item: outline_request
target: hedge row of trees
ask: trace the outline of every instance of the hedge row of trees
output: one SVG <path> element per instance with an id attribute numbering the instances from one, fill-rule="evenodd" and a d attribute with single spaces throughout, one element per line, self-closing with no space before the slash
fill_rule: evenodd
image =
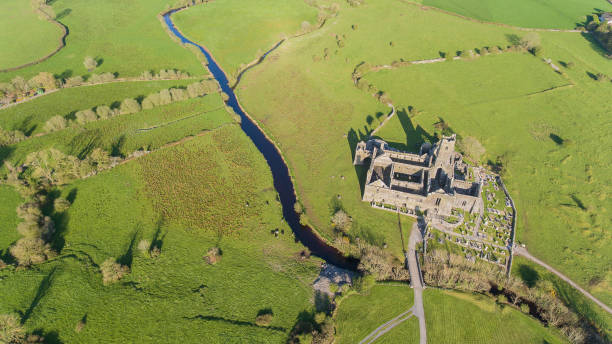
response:
<path id="1" fill-rule="evenodd" d="M 19 266 L 25 267 L 41 263 L 57 255 L 50 243 L 55 232 L 54 222 L 48 214 L 44 214 L 43 209 L 51 208 L 56 212 L 65 212 L 71 204 L 66 199 L 60 198 L 53 199 L 49 198 L 49 192 L 53 187 L 62 185 L 78 178 L 82 178 L 96 173 L 101 170 L 109 168 L 118 162 L 116 158 L 112 158 L 104 151 L 98 148 L 94 149 L 88 157 L 82 160 L 63 153 L 56 149 L 51 148 L 42 151 L 30 153 L 26 158 L 24 164 L 20 166 L 14 166 L 7 162 L 4 162 L 8 172 L 5 183 L 14 186 L 26 201 L 17 208 L 17 215 L 24 220 L 16 227 L 22 238 L 9 248 L 10 254 L 14 257 Z"/>
<path id="2" fill-rule="evenodd" d="M 189 84 L 186 89 L 178 88 L 165 89 L 149 95 L 139 102 L 135 99 L 129 98 L 123 100 L 118 107 L 112 108 L 106 105 L 101 105 L 93 108 L 77 111 L 74 115 L 73 119 L 58 115 L 51 118 L 44 124 L 44 131 L 48 133 L 64 129 L 71 126 L 79 126 L 94 121 L 102 119 L 107 119 L 117 115 L 131 114 L 156 107 L 201 96 L 218 91 L 218 84 L 213 80 L 206 80 Z"/>
<path id="3" fill-rule="evenodd" d="M 588 22 L 586 26 L 587 30 L 591 31 L 593 34 L 600 42 L 607 51 L 612 54 L 612 26 L 605 22 L 601 22 L 598 14 L 594 14 L 589 17 Z"/>
<path id="4" fill-rule="evenodd" d="M 423 268 L 423 276 L 427 285 L 445 288 L 449 288 L 481 293 L 487 293 L 493 290 L 501 290 L 504 296 L 497 299 L 520 309 L 524 312 L 529 312 L 531 308 L 538 313 L 545 322 L 560 329 L 573 343 L 599 343 L 604 341 L 598 334 L 574 313 L 565 306 L 561 300 L 557 298 L 555 289 L 551 282 L 543 280 L 539 281 L 533 286 L 529 287 L 519 278 L 512 276 L 507 277 L 503 271 L 493 265 L 482 262 L 472 263 L 461 256 L 450 253 L 444 250 L 434 250 L 425 256 Z"/>
<path id="5" fill-rule="evenodd" d="M 0 83 L 0 105 L 13 103 L 19 101 L 23 98 L 55 90 L 59 88 L 65 88 L 111 82 L 117 80 L 118 74 L 109 72 L 98 74 L 92 74 L 88 76 L 74 76 L 66 77 L 59 75 L 54 75 L 48 72 L 41 72 L 27 81 L 22 76 L 17 76 L 7 83 Z M 163 69 L 156 73 L 152 71 L 145 71 L 137 78 L 143 80 L 182 79 L 190 77 L 189 73 L 174 69 Z"/>

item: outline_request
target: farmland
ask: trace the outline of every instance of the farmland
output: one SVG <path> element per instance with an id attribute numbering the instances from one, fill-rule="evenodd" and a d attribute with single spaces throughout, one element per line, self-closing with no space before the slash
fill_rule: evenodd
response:
<path id="1" fill-rule="evenodd" d="M 18 66 L 35 61 L 53 52 L 59 45 L 62 34 L 62 30 L 57 26 L 39 16 L 33 10 L 29 1 L 7 0 L 0 3 L 0 44 L 3 48 L 3 52 L 0 56 L 0 70 Z"/>
<path id="2" fill-rule="evenodd" d="M 209 343 L 283 341 L 300 311 L 309 311 L 312 292 L 309 285 L 317 270 L 315 261 L 297 259 L 301 246 L 295 243 L 290 230 L 280 218 L 280 206 L 271 187 L 271 177 L 263 160 L 237 126 L 227 126 L 177 146 L 166 148 L 91 178 L 75 182 L 63 188 L 62 195 L 74 201 L 67 213 L 55 214 L 61 235 L 57 244 L 64 248 L 57 258 L 27 271 L 3 270 L 0 292 L 8 296 L 0 306 L 0 312 L 22 312 L 27 330 L 42 329 L 47 338 L 55 338 L 63 342 L 154 341 L 178 341 L 197 342 L 205 337 Z M 131 273 L 119 283 L 103 287 L 98 267 L 107 257 L 115 257 L 131 267 Z M 142 239 L 147 239 L 162 248 L 159 257 L 151 258 L 134 246 Z M 269 327 L 261 327 L 253 323 L 258 311 L 269 309 L 275 314 Z M 222 248 L 222 260 L 213 266 L 201 259 L 211 247 Z M 269 231 L 275 228 L 281 228 L 284 234 L 275 238 Z M 84 317 L 86 326 L 80 331 L 73 330 Z M 238 222 L 221 222 L 219 218 L 230 218 Z M 172 197 L 178 193 L 185 197 Z"/>
<path id="3" fill-rule="evenodd" d="M 435 343 L 468 343 L 472 342 L 487 343 L 565 343 L 561 336 L 553 330 L 544 328 L 535 320 L 517 310 L 504 306 L 500 308 L 495 302 L 485 296 L 443 291 L 435 289 L 429 289 L 424 294 L 424 301 L 427 325 L 428 342 Z"/>
<path id="4" fill-rule="evenodd" d="M 598 0 L 573 0 L 549 1 L 521 0 L 517 1 L 501 0 L 487 0 L 483 1 L 473 0 L 464 1 L 450 0 L 420 0 L 424 5 L 436 7 L 466 16 L 485 21 L 502 23 L 517 26 L 532 28 L 547 28 L 572 29 L 585 21 L 585 15 L 590 14 L 595 9 L 608 10 L 612 8 L 607 2 Z"/>

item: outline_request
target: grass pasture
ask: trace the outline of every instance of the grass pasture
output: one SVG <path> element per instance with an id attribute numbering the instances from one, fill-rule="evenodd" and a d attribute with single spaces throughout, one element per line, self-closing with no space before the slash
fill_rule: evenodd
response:
<path id="1" fill-rule="evenodd" d="M 99 73 L 108 72 L 117 73 L 122 77 L 140 75 L 144 70 L 177 69 L 186 71 L 194 75 L 203 74 L 200 62 L 191 52 L 170 39 L 156 15 L 174 3 L 169 0 L 143 0 L 129 1 L 113 0 L 102 2 L 94 2 L 83 0 L 59 0 L 53 2 L 52 6 L 56 14 L 61 14 L 60 22 L 67 26 L 70 32 L 66 39 L 66 47 L 51 58 L 42 63 L 12 72 L 0 74 L 0 81 L 8 81 L 18 74 L 28 79 L 42 71 L 64 76 L 89 74 L 82 62 L 87 55 L 97 60 L 99 65 L 94 72 Z"/>
<path id="2" fill-rule="evenodd" d="M 54 244 L 63 248 L 58 258 L 26 271 L 1 270 L 0 294 L 7 296 L 0 305 L 0 312 L 20 312 L 28 331 L 38 329 L 51 339 L 65 343 L 88 342 L 126 342 L 244 343 L 272 343 L 285 341 L 300 312 L 311 310 L 312 282 L 318 271 L 316 260 L 298 259 L 301 245 L 295 243 L 289 227 L 282 221 L 280 205 L 275 198 L 271 175 L 264 160 L 237 126 L 226 126 L 177 146 L 167 148 L 87 179 L 77 181 L 65 187 L 62 193 L 74 201 L 67 213 L 54 215 L 60 232 Z M 115 257 L 131 267 L 131 273 L 116 284 L 103 286 L 98 267 L 107 257 Z M 136 248 L 140 239 L 148 239 L 162 248 L 159 258 L 148 258 Z M 216 246 L 222 249 L 222 260 L 210 266 L 202 258 L 210 248 Z M 269 327 L 255 325 L 256 314 L 268 308 L 275 315 Z M 239 224 L 219 221 L 236 215 L 240 214 Z M 76 323 L 84 318 L 86 324 L 81 332 L 75 331 Z M 276 227 L 284 232 L 277 238 L 269 232 Z M 177 211 L 178 216 L 166 213 L 165 208 Z M 183 218 L 197 218 L 198 222 L 184 222 Z"/>
<path id="3" fill-rule="evenodd" d="M 501 308 L 489 297 L 434 289 L 427 289 L 424 293 L 424 303 L 426 318 L 428 342 L 444 344 L 459 343 L 496 343 L 500 344 L 511 343 L 567 343 L 556 331 L 542 326 L 538 321 L 508 306 Z"/>
<path id="4" fill-rule="evenodd" d="M 335 316 L 337 343 L 357 343 L 381 325 L 411 308 L 413 304 L 413 292 L 408 285 L 390 284 L 377 284 L 371 290 L 368 295 L 352 294 L 342 299 Z M 413 316 L 376 340 L 385 343 L 397 343 L 400 338 L 402 342 L 417 343 L 419 336 L 418 319 Z"/>
<path id="5" fill-rule="evenodd" d="M 302 0 L 289 0 L 285 1 L 269 0 L 247 1 L 230 0 L 211 2 L 201 6 L 196 6 L 175 14 L 173 18 L 176 24 L 186 36 L 204 46 L 211 52 L 222 67 L 231 74 L 238 69 L 241 64 L 246 64 L 257 58 L 285 36 L 290 36 L 300 31 L 303 21 L 314 25 L 317 19 L 317 9 L 308 5 Z"/>
<path id="6" fill-rule="evenodd" d="M 17 225 L 22 221 L 17 216 L 16 209 L 23 201 L 18 192 L 11 187 L 6 185 L 0 185 L 0 252 L 5 253 L 6 248 L 15 241 L 21 237 L 16 230 Z"/>
<path id="7" fill-rule="evenodd" d="M 41 19 L 31 6 L 29 1 L 13 0 L 5 0 L 0 3 L 0 44 L 2 47 L 2 52 L 0 55 L 0 70 L 20 66 L 37 60 L 53 52 L 59 45 L 62 34 L 62 30 L 56 25 L 44 19 Z"/>
<path id="8" fill-rule="evenodd" d="M 608 11 L 612 9 L 610 4 L 602 0 L 546 0 L 542 1 L 536 0 L 521 0 L 515 1 L 503 0 L 420 0 L 424 5 L 436 7 L 466 16 L 485 21 L 502 23 L 516 26 L 534 28 L 545 28 L 574 29 L 576 25 L 585 21 L 585 16 L 592 13 L 597 9 Z"/>

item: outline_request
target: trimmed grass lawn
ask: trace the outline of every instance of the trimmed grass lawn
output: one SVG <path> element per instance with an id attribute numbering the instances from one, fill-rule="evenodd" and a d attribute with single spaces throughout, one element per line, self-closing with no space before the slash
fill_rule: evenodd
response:
<path id="1" fill-rule="evenodd" d="M 387 243 L 390 251 L 402 258 L 402 250 L 396 214 L 373 209 L 361 200 L 361 189 L 367 168 L 352 166 L 354 148 L 357 142 L 365 137 L 391 110 L 354 86 L 351 76 L 356 66 L 364 61 L 374 65 L 388 64 L 393 61 L 435 58 L 442 52 L 453 52 L 487 46 L 508 44 L 506 35 L 516 33 L 511 29 L 475 23 L 433 11 L 422 11 L 419 6 L 396 1 L 382 0 L 355 7 L 342 3 L 338 15 L 329 19 L 321 29 L 283 44 L 261 65 L 248 72 L 238 87 L 238 95 L 244 107 L 279 145 L 295 178 L 297 192 L 313 225 L 326 237 L 333 240 L 334 232 L 330 225 L 331 211 L 339 196 L 343 208 L 355 221 L 354 230 L 371 234 L 377 244 Z M 410 228 L 411 218 L 405 217 L 405 228 Z M 385 18 L 385 25 L 381 25 L 380 18 Z"/>
<path id="2" fill-rule="evenodd" d="M 432 6 L 463 15 L 486 21 L 503 23 L 522 27 L 541 28 L 554 28 L 571 29 L 575 28 L 577 23 L 584 23 L 586 15 L 593 13 L 597 9 L 608 11 L 612 10 L 612 6 L 607 1 L 599 0 L 420 0 L 425 5 Z"/>
<path id="3" fill-rule="evenodd" d="M 0 55 L 0 69 L 15 67 L 37 60 L 47 55 L 53 51 L 59 46 L 62 30 L 56 25 L 46 20 L 39 18 L 37 13 L 33 9 L 29 1 L 17 0 L 3 0 L 0 4 L 0 46 L 2 46 L 2 52 Z"/>
<path id="4" fill-rule="evenodd" d="M 351 294 L 342 300 L 335 316 L 336 330 L 336 343 L 357 343 L 381 325 L 411 308 L 413 304 L 413 291 L 408 285 L 392 284 L 376 284 L 367 295 Z M 390 343 L 397 343 L 399 339 L 410 342 L 418 343 L 419 334 L 418 319 L 414 316 L 384 335 L 380 337 L 378 341 Z"/>
<path id="5" fill-rule="evenodd" d="M 101 62 L 94 72 L 99 73 L 107 72 L 116 73 L 123 77 L 140 75 L 145 70 L 175 69 L 184 70 L 194 75 L 203 74 L 200 62 L 191 52 L 172 40 L 156 16 L 174 2 L 169 0 L 136 0 L 132 1 L 112 0 L 101 2 L 93 2 L 85 0 L 57 0 L 52 5 L 56 14 L 67 13 L 59 20 L 71 30 L 66 39 L 66 47 L 45 62 L 13 72 L 0 74 L 0 81 L 7 81 L 18 75 L 28 78 L 42 71 L 66 75 L 84 75 L 89 73 L 83 65 L 84 57 L 91 56 Z"/>
<path id="6" fill-rule="evenodd" d="M 132 114 L 118 115 L 106 120 L 97 120 L 78 127 L 72 127 L 42 136 L 29 139 L 5 148 L 5 154 L 4 159 L 15 163 L 22 162 L 29 153 L 53 147 L 67 154 L 82 157 L 86 156 L 94 149 L 100 147 L 115 156 L 126 156 L 137 150 L 153 150 L 167 143 L 177 141 L 187 136 L 194 135 L 206 129 L 213 129 L 231 121 L 224 107 L 219 94 L 211 94 L 202 97 L 158 107 Z"/>
<path id="7" fill-rule="evenodd" d="M 612 67 L 607 60 L 589 46 L 589 42 L 575 34 L 551 33 L 542 36 L 546 56 L 559 66 L 564 62 L 574 62 L 576 67 L 563 70 L 568 77 L 561 77 L 545 64 L 526 54 L 486 57 L 473 61 L 431 64 L 369 74 L 365 78 L 388 93 L 400 110 L 413 106 L 423 112 L 412 119 L 402 112 L 378 133 L 381 137 L 414 148 L 415 137 L 431 135 L 434 130 L 433 125 L 441 117 L 455 131 L 464 137 L 475 136 L 487 150 L 483 161 L 494 160 L 499 156 L 506 157 L 504 179 L 518 208 L 517 240 L 526 244 L 531 253 L 559 269 L 607 303 L 612 303 L 611 252 L 612 235 L 606 228 L 612 223 L 611 174 L 612 157 L 605 152 L 612 142 L 608 116 L 612 111 L 612 103 L 603 101 L 612 93 L 612 84 L 593 81 L 588 73 L 611 73 Z M 540 93 L 535 92 L 570 83 L 576 85 Z"/>
<path id="8" fill-rule="evenodd" d="M 299 31 L 303 22 L 307 22 L 314 26 L 317 19 L 317 9 L 308 5 L 302 0 L 257 0 L 251 1 L 228 0 L 224 1 L 214 1 L 202 6 L 196 6 L 184 11 L 177 13 L 173 16 L 175 23 L 187 37 L 204 46 L 210 51 L 226 72 L 233 74 L 241 64 L 249 63 L 270 48 L 284 37 L 292 35 Z"/>
<path id="9" fill-rule="evenodd" d="M 424 303 L 426 319 L 428 342 L 441 344 L 462 343 L 489 343 L 493 344 L 518 343 L 567 343 L 555 330 L 543 327 L 538 321 L 508 306 L 501 308 L 489 297 L 434 289 L 427 289 L 424 293 Z"/>
<path id="10" fill-rule="evenodd" d="M 264 159 L 237 126 L 227 126 L 180 145 L 164 149 L 97 175 L 66 186 L 62 193 L 75 199 L 67 213 L 54 215 L 59 233 L 54 244 L 63 248 L 58 258 L 25 271 L 1 270 L 0 294 L 5 296 L 0 304 L 0 313 L 20 312 L 27 330 L 39 329 L 47 337 L 63 343 L 125 342 L 244 343 L 284 343 L 300 312 L 310 310 L 313 293 L 310 285 L 318 272 L 318 260 L 301 260 L 298 253 L 304 248 L 295 242 L 290 229 L 281 219 L 281 209 L 272 186 L 272 178 Z M 98 266 L 109 257 L 115 257 L 131 267 L 131 273 L 116 284 L 103 286 Z M 136 248 L 142 238 L 157 242 L 162 253 L 158 258 L 148 258 Z M 274 316 L 269 328 L 255 325 L 255 316 L 263 309 L 271 309 Z M 210 266 L 201 258 L 215 245 L 222 249 L 222 260 Z M 74 331 L 80 319 L 86 319 L 83 331 Z M 277 238 L 269 232 L 278 227 L 285 232 Z"/>
<path id="11" fill-rule="evenodd" d="M 155 81 L 145 82 L 120 82 L 88 86 L 84 86 L 64 89 L 0 111 L 0 127 L 9 130 L 19 130 L 31 135 L 43 132 L 45 122 L 50 118 L 57 115 L 65 116 L 81 110 L 89 109 L 96 106 L 103 105 L 111 106 L 115 102 L 119 103 L 126 98 L 134 98 L 154 93 L 166 88 L 185 86 L 199 79 L 191 79 L 189 80 Z"/>

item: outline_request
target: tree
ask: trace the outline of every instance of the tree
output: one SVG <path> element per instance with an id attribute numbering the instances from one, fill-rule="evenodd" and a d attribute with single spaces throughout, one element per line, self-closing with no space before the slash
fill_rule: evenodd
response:
<path id="1" fill-rule="evenodd" d="M 155 107 L 160 105 L 160 101 L 161 101 L 159 93 L 155 93 L 148 95 L 142 102 L 142 108 L 145 109 L 151 109 Z"/>
<path id="2" fill-rule="evenodd" d="M 14 130 L 16 131 L 9 131 L 5 130 L 2 128 L 0 128 L 0 147 L 17 143 L 25 139 L 25 135 L 20 131 Z"/>
<path id="3" fill-rule="evenodd" d="M 541 42 L 540 36 L 536 33 L 535 32 L 531 32 L 526 35 L 520 40 L 520 46 L 528 50 L 531 50 L 537 46 L 540 46 Z"/>
<path id="4" fill-rule="evenodd" d="M 52 185 L 62 185 L 72 180 L 88 174 L 90 170 L 86 164 L 82 164 L 80 160 L 73 156 L 67 155 L 54 148 L 50 148 L 41 151 L 29 153 L 24 162 L 28 169 L 25 172 L 28 178 L 36 184 L 43 182 Z"/>
<path id="5" fill-rule="evenodd" d="M 164 89 L 159 92 L 160 100 L 160 105 L 166 105 L 171 103 L 172 101 L 172 97 L 169 90 L 168 89 Z"/>
<path id="6" fill-rule="evenodd" d="M 75 116 L 76 118 L 76 122 L 81 125 L 83 125 L 89 122 L 96 121 L 98 118 L 95 112 L 91 109 L 85 109 L 87 110 L 83 110 L 76 112 Z"/>
<path id="7" fill-rule="evenodd" d="M 67 127 L 67 120 L 62 116 L 57 115 L 49 119 L 45 124 L 44 128 L 43 128 L 45 132 L 52 132 L 64 129 Z"/>
<path id="8" fill-rule="evenodd" d="M 53 90 L 57 89 L 57 81 L 54 76 L 50 73 L 46 72 L 41 72 L 35 76 L 31 79 L 30 79 L 29 83 L 31 86 L 38 87 L 45 89 L 45 91 Z"/>
<path id="9" fill-rule="evenodd" d="M 103 284 L 106 285 L 116 282 L 122 278 L 129 273 L 129 267 L 120 264 L 113 258 L 108 258 L 101 264 L 100 268 L 103 278 Z"/>
<path id="10" fill-rule="evenodd" d="M 55 212 L 64 212 L 69 209 L 69 208 L 71 204 L 69 201 L 64 198 L 59 197 L 54 200 L 54 208 Z"/>
<path id="11" fill-rule="evenodd" d="M 65 80 L 64 85 L 64 87 L 73 87 L 81 85 L 84 83 L 83 77 L 81 76 L 73 76 L 75 77 L 71 77 Z"/>
<path id="12" fill-rule="evenodd" d="M 141 107 L 136 100 L 130 98 L 126 98 L 121 104 L 119 110 L 120 114 L 130 114 L 135 113 L 141 111 Z"/>
<path id="13" fill-rule="evenodd" d="M 478 140 L 472 136 L 468 136 L 459 141 L 459 148 L 467 155 L 477 161 L 479 161 L 486 150 Z"/>
<path id="14" fill-rule="evenodd" d="M 9 250 L 11 254 L 17 261 L 20 266 L 28 266 L 41 263 L 51 258 L 55 257 L 56 253 L 51 249 L 50 245 L 46 243 L 40 238 L 22 238 L 17 241 L 15 245 L 11 246 Z"/>
<path id="15" fill-rule="evenodd" d="M 25 331 L 22 326 L 19 319 L 16 315 L 12 314 L 2 314 L 0 317 L 0 343 L 12 344 L 15 343 L 22 343 L 25 338 Z"/>
<path id="16" fill-rule="evenodd" d="M 83 63 L 86 69 L 90 72 L 97 67 L 98 64 L 97 63 L 95 59 L 90 56 L 85 57 L 85 58 Z"/>
<path id="17" fill-rule="evenodd" d="M 11 80 L 11 84 L 16 92 L 22 93 L 26 93 L 30 90 L 30 86 L 29 86 L 27 81 L 22 77 L 21 76 L 17 76 Z"/>
<path id="18" fill-rule="evenodd" d="M 206 91 L 203 84 L 199 82 L 197 82 L 191 84 L 187 86 L 187 91 L 189 95 L 190 98 L 200 97 L 204 95 L 205 95 Z"/>
<path id="19" fill-rule="evenodd" d="M 100 148 L 95 148 L 88 157 L 87 161 L 89 165 L 97 170 L 103 170 L 109 168 L 111 165 L 111 158 L 109 153 Z"/>
<path id="20" fill-rule="evenodd" d="M 184 91 L 186 90 L 175 88 L 171 88 L 170 90 L 172 101 L 174 102 L 187 100 L 188 98 L 188 94 Z"/>
<path id="21" fill-rule="evenodd" d="M 351 217 L 342 210 L 340 209 L 333 215 L 331 221 L 334 227 L 338 230 L 345 233 L 349 231 L 351 227 L 352 223 L 352 221 Z"/>
<path id="22" fill-rule="evenodd" d="M 101 119 L 107 119 L 113 116 L 114 115 L 114 111 L 109 107 L 105 105 L 101 105 L 101 106 L 96 107 L 96 112 L 97 116 Z"/>
<path id="23" fill-rule="evenodd" d="M 271 311 L 267 311 L 257 315 L 255 321 L 255 323 L 259 326 L 269 326 L 271 323 L 273 318 L 273 314 Z"/>

